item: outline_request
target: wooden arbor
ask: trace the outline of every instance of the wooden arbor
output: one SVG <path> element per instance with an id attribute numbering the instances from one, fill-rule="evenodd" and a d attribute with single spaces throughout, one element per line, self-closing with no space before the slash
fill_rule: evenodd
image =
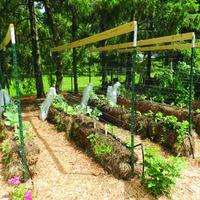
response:
<path id="1" fill-rule="evenodd" d="M 68 49 L 76 48 L 82 46 L 105 40 L 118 36 L 128 33 L 133 32 L 134 34 L 134 39 L 132 43 L 131 41 L 131 47 L 136 47 L 137 39 L 137 23 L 136 21 L 132 21 L 132 22 L 127 23 L 119 26 L 115 28 L 105 31 L 89 37 L 79 40 L 73 42 L 69 44 L 65 44 L 60 46 L 51 48 L 50 51 L 50 55 L 54 52 L 59 52 Z M 131 114 L 132 112 L 131 123 L 131 162 L 132 172 L 132 176 L 134 176 L 134 109 L 132 109 Z"/>
<path id="2" fill-rule="evenodd" d="M 133 66 L 131 71 L 132 73 L 132 89 L 131 102 L 132 100 L 131 107 L 131 158 L 132 176 L 134 176 L 134 135 L 135 113 L 134 103 L 135 101 L 135 74 L 136 58 L 137 52 L 154 51 L 176 49 L 191 48 L 192 50 L 191 60 L 190 77 L 190 86 L 189 109 L 189 135 L 191 135 L 192 123 L 192 96 L 193 74 L 194 57 L 195 43 L 195 35 L 193 32 L 156 38 L 144 40 L 137 41 L 137 22 L 133 21 L 128 23 L 106 31 L 86 38 L 79 40 L 73 42 L 69 44 L 66 44 L 56 47 L 50 49 L 50 52 L 59 52 L 67 49 L 76 48 L 85 45 L 91 44 L 100 41 L 108 39 L 128 33 L 133 32 L 133 40 L 134 41 L 120 44 L 109 45 L 104 47 L 94 48 L 90 51 L 106 51 L 117 50 L 120 52 L 132 52 L 133 58 Z M 179 42 L 188 41 L 189 39 L 192 43 L 183 44 Z M 198 43 L 197 46 L 200 46 Z"/>
<path id="3" fill-rule="evenodd" d="M 133 56 L 134 55 L 138 52 L 158 51 L 169 50 L 174 50 L 190 48 L 191 50 L 191 58 L 190 71 L 189 98 L 189 118 L 188 116 L 189 124 L 189 129 L 188 127 L 189 136 L 191 136 L 192 132 L 192 94 L 193 78 L 194 56 L 196 47 L 200 47 L 200 41 L 199 43 L 195 43 L 195 34 L 192 32 L 188 33 L 180 34 L 162 37 L 136 41 L 138 42 L 135 48 L 132 47 L 132 42 L 110 45 L 104 47 L 94 48 L 90 50 L 93 51 L 108 51 L 115 50 L 122 53 L 131 52 L 133 52 Z M 135 90 L 134 92 L 135 76 L 135 55 L 133 61 L 134 63 L 132 69 L 132 104 L 132 110 L 134 110 Z M 181 43 L 179 42 L 184 42 L 182 41 L 190 41 L 190 43 Z M 194 153 L 192 148 L 193 157 L 194 157 Z"/>

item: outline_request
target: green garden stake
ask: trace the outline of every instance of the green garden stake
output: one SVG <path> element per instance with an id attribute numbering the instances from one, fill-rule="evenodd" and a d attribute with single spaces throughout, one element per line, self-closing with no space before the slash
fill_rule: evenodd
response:
<path id="1" fill-rule="evenodd" d="M 91 83 L 91 68 L 89 64 L 89 83 Z"/>
<path id="2" fill-rule="evenodd" d="M 193 121 L 192 116 L 192 107 L 193 91 L 193 72 L 194 66 L 195 62 L 194 64 L 195 54 L 195 36 L 194 34 L 192 41 L 191 57 L 190 72 L 190 77 L 189 92 L 189 136 L 193 135 L 192 134 L 192 119 Z M 193 156 L 194 159 L 194 153 L 192 147 L 191 148 Z"/>
<path id="3" fill-rule="evenodd" d="M 135 120 L 135 104 L 134 106 L 135 100 L 135 71 L 136 59 L 137 53 L 136 49 L 137 45 L 137 23 L 138 22 L 134 21 L 134 32 L 133 45 L 132 60 L 131 77 L 132 75 L 131 90 L 131 123 L 131 177 L 134 177 L 134 144 L 134 134 L 135 128 L 134 130 Z"/>
<path id="4" fill-rule="evenodd" d="M 53 64 L 52 53 L 50 50 L 50 61 L 51 59 L 50 64 L 50 87 L 53 87 Z"/>
<path id="5" fill-rule="evenodd" d="M 15 83 L 17 99 L 17 105 L 18 119 L 20 134 L 20 153 L 22 161 L 23 177 L 24 181 L 25 181 L 29 178 L 28 175 L 28 167 L 25 155 L 25 147 L 23 131 L 22 117 L 21 110 L 20 94 L 19 81 L 19 74 L 17 62 L 17 57 L 16 48 L 15 37 L 14 26 L 12 25 L 10 29 L 11 37 L 12 47 L 13 59 L 13 63 Z"/>

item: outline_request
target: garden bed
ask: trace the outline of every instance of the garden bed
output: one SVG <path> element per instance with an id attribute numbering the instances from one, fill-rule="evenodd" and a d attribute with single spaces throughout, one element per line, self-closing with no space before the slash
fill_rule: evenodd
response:
<path id="1" fill-rule="evenodd" d="M 155 142 L 159 142 L 163 146 L 167 148 L 176 155 L 180 155 L 189 156 L 191 152 L 191 150 L 195 148 L 195 144 L 194 139 L 195 134 L 193 130 L 193 137 L 188 138 L 184 132 L 186 132 L 187 124 L 184 122 L 179 122 L 172 116 L 166 117 L 162 116 L 162 122 L 158 120 L 154 113 L 150 112 L 142 115 L 141 113 L 135 115 L 135 132 L 141 135 L 142 138 L 148 138 Z M 112 107 L 104 101 L 98 100 L 90 100 L 89 104 L 93 107 L 97 107 L 102 113 L 102 118 L 107 121 L 111 123 L 124 128 L 130 130 L 130 111 L 122 107 Z M 174 124 L 171 122 L 167 122 L 167 120 L 174 120 Z M 177 130 L 179 128 L 181 135 Z M 184 127 L 184 130 L 180 130 Z"/>
<path id="2" fill-rule="evenodd" d="M 67 136 L 72 139 L 75 143 L 83 149 L 90 155 L 105 168 L 108 172 L 112 174 L 116 177 L 122 179 L 127 179 L 131 177 L 131 156 L 130 149 L 128 148 L 117 140 L 110 134 L 105 132 L 104 125 L 96 120 L 92 119 L 89 117 L 83 115 L 79 116 L 68 116 L 64 114 L 64 113 L 53 108 L 51 108 L 48 115 L 48 121 L 55 124 L 57 128 L 66 132 Z M 139 160 L 136 152 L 134 158 L 135 163 Z"/>
<path id="3" fill-rule="evenodd" d="M 182 109 L 162 103 L 162 104 L 160 103 L 152 102 L 144 100 L 142 101 L 137 101 L 136 99 L 135 104 L 135 110 L 145 113 L 151 111 L 154 113 L 161 112 L 166 116 L 168 115 L 172 115 L 176 116 L 179 121 L 188 120 L 189 116 L 189 112 L 188 109 Z M 197 112 L 192 111 L 194 127 L 195 129 L 197 134 L 200 135 L 200 114 Z M 118 97 L 118 104 L 125 107 L 129 109 L 131 106 L 131 101 L 128 99 L 122 97 Z M 193 109 L 197 109 L 200 108 L 199 102 L 194 102 L 193 105 Z"/>
<path id="4" fill-rule="evenodd" d="M 0 117 L 1 122 L 0 123 L 0 144 L 2 153 L 2 157 L 3 175 L 5 179 L 6 180 L 17 176 L 21 179 L 19 180 L 23 180 L 23 173 L 21 160 L 20 147 L 19 141 L 15 136 L 15 132 L 14 128 L 9 127 L 5 125 L 4 121 L 5 120 Z M 31 132 L 29 132 L 29 139 L 26 140 L 25 145 L 26 158 L 28 167 L 28 175 L 31 179 L 32 178 L 36 172 L 36 163 L 37 163 L 40 150 L 34 141 L 34 138 Z"/>

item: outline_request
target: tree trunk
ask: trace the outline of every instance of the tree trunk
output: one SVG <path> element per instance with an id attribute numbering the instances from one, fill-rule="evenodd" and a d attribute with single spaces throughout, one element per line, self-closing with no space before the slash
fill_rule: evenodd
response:
<path id="1" fill-rule="evenodd" d="M 101 70 L 102 76 L 102 89 L 105 90 L 107 86 L 107 81 L 106 79 L 107 75 L 107 71 L 106 73 L 107 69 L 106 57 L 106 53 L 105 52 L 101 52 L 100 54 L 101 66 L 102 72 Z M 105 28 L 106 20 L 103 14 L 101 17 L 102 20 L 100 24 L 100 32 L 106 31 L 105 30 Z M 105 40 L 101 41 L 100 40 L 100 45 L 101 47 L 105 46 L 106 42 Z"/>
<path id="2" fill-rule="evenodd" d="M 148 52 L 147 57 L 147 80 L 150 80 L 151 78 L 151 68 L 152 64 L 151 59 L 151 52 Z"/>
<path id="3" fill-rule="evenodd" d="M 34 0 L 28 0 L 29 18 L 31 27 L 31 31 L 32 49 L 33 62 L 35 78 L 36 83 L 37 97 L 39 98 L 44 97 L 44 90 L 43 85 L 42 74 L 40 64 L 40 55 L 38 39 L 38 34 L 36 26 L 36 20 L 34 4 Z"/>
<path id="4" fill-rule="evenodd" d="M 73 68 L 74 86 L 74 93 L 77 94 L 78 92 L 78 79 L 77 64 L 77 52 L 76 48 L 73 48 L 73 58 L 72 62 Z M 77 26 L 77 17 L 76 10 L 75 6 L 73 6 L 72 11 L 72 40 L 74 41 L 76 40 Z"/>
<path id="5" fill-rule="evenodd" d="M 105 90 L 107 86 L 107 82 L 106 77 L 107 77 L 107 73 L 106 70 L 107 72 L 106 67 L 107 69 L 106 57 L 105 52 L 101 52 L 100 54 L 101 62 L 101 66 L 102 72 L 101 70 L 102 76 L 102 89 Z M 104 41 L 100 44 L 103 44 L 101 45 L 102 47 L 105 46 L 105 41 Z"/>
<path id="6" fill-rule="evenodd" d="M 51 5 L 49 0 L 43 0 L 44 5 L 48 20 L 48 22 L 52 32 L 54 44 L 55 46 L 59 46 L 59 44 L 60 38 L 58 33 L 56 24 L 54 19 L 53 16 L 51 9 Z M 54 55 L 54 59 L 56 64 L 57 71 L 56 72 L 56 89 L 57 93 L 61 93 L 62 89 L 63 72 L 63 68 L 61 58 L 59 53 L 56 52 L 52 55 Z"/>

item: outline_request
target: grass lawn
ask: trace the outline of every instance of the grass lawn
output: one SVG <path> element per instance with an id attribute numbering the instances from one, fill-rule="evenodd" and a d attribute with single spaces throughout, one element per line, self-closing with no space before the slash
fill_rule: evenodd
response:
<path id="1" fill-rule="evenodd" d="M 27 78 L 20 82 L 20 88 L 22 95 L 23 96 L 36 95 L 35 82 L 34 78 Z M 89 78 L 86 76 L 80 76 L 79 78 L 78 76 L 78 81 L 79 91 L 83 91 L 83 89 L 87 86 L 89 82 Z M 63 80 L 62 90 L 65 91 L 71 91 L 71 77 L 64 77 Z M 44 89 L 45 93 L 47 93 L 49 89 L 50 85 L 49 80 L 49 78 L 46 74 L 43 78 Z M 101 84 L 101 77 L 99 76 L 95 76 L 97 77 L 92 77 L 91 79 L 94 86 L 95 87 L 99 87 Z M 13 97 L 17 96 L 16 95 L 14 81 L 12 81 L 9 83 L 10 91 L 10 95 Z M 53 77 L 54 79 L 56 78 L 54 77 Z"/>
<path id="2" fill-rule="evenodd" d="M 35 79 L 33 78 L 25 78 L 24 80 L 20 82 L 20 90 L 22 94 L 22 96 L 27 96 L 36 95 L 35 83 Z M 89 80 L 88 76 L 82 76 L 78 77 L 78 82 L 79 92 L 82 92 L 84 88 L 88 85 L 89 81 Z M 62 88 L 63 91 L 70 91 L 72 90 L 71 83 L 71 77 L 67 76 L 66 75 L 63 79 L 63 83 Z M 101 76 L 94 76 L 92 78 L 91 76 L 91 81 L 93 84 L 95 89 L 96 88 L 101 86 Z M 43 81 L 45 94 L 48 92 L 50 85 L 49 77 L 48 75 L 44 75 L 43 77 Z M 16 95 L 14 80 L 9 82 L 9 87 L 10 95 L 13 97 L 17 96 Z M 121 75 L 118 77 L 120 82 L 124 82 L 125 80 L 125 75 Z M 136 83 L 138 82 L 139 78 L 139 76 L 136 76 Z M 110 76 L 107 76 L 107 79 L 110 80 Z M 53 78 L 55 81 L 55 76 Z"/>

